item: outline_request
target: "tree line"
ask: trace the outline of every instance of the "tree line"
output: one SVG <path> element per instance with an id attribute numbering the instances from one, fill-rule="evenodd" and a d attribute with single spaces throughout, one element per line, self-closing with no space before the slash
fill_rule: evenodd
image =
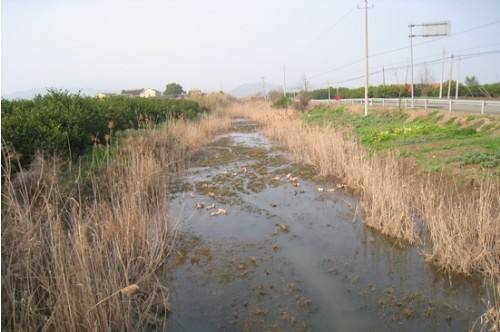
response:
<path id="1" fill-rule="evenodd" d="M 39 95 L 31 100 L 1 100 L 2 115 L 2 146 L 19 160 L 23 166 L 31 162 L 36 153 L 66 155 L 71 153 L 73 158 L 83 154 L 94 145 L 107 144 L 117 130 L 140 128 L 146 124 L 163 122 L 169 119 L 184 118 L 193 119 L 208 109 L 191 100 L 159 98 L 148 98 L 113 96 L 100 99 L 73 94 L 66 91 L 51 90 L 45 95 Z"/>
<path id="2" fill-rule="evenodd" d="M 486 84 L 482 85 L 478 84 L 469 84 L 464 84 L 459 83 L 459 97 L 480 97 L 485 98 L 500 97 L 500 83 Z M 370 86 L 368 92 L 370 98 L 390 98 L 411 97 L 410 85 L 398 84 L 385 85 Z M 429 84 L 414 84 L 414 95 L 417 97 L 439 97 L 439 84 L 427 85 Z M 352 88 L 338 87 L 338 97 L 343 99 L 346 98 L 364 98 L 364 87 L 356 88 Z M 309 97 L 313 99 L 328 99 L 328 88 L 312 90 L 308 92 Z M 456 91 L 456 83 L 454 80 L 450 85 L 450 97 L 454 98 Z M 330 95 L 333 100 L 337 97 L 337 88 L 330 87 Z M 446 98 L 448 93 L 448 82 L 443 84 L 443 97 Z"/>

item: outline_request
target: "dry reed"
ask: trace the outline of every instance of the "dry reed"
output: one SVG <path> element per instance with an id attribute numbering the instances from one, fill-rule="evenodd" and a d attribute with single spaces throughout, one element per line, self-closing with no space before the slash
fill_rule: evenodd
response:
<path id="1" fill-rule="evenodd" d="M 468 275 L 475 273 L 486 277 L 485 283 L 491 286 L 494 291 L 486 302 L 486 312 L 481 316 L 475 329 L 482 331 L 498 331 L 500 324 L 500 245 L 500 183 L 492 178 L 481 180 L 475 185 L 467 185 L 460 179 L 421 170 L 410 161 L 398 157 L 396 152 L 392 152 L 370 156 L 360 144 L 352 140 L 352 136 L 335 128 L 307 126 L 294 112 L 273 109 L 268 104 L 260 102 L 250 102 L 245 104 L 237 104 L 225 110 L 233 116 L 247 117 L 261 124 L 264 133 L 289 149 L 296 160 L 312 164 L 320 175 L 336 177 L 359 194 L 365 215 L 364 223 L 393 238 L 410 244 L 421 243 L 427 260 L 443 271 Z"/>
<path id="2" fill-rule="evenodd" d="M 264 103 L 255 102 L 234 105 L 226 110 L 234 116 L 242 116 L 250 118 L 261 124 L 263 132 L 288 148 L 294 158 L 312 164 L 320 175 L 336 177 L 353 190 L 359 192 L 365 215 L 365 223 L 387 235 L 411 244 L 423 243 L 426 257 L 438 267 L 446 271 L 469 275 L 476 272 L 495 277 L 500 275 L 500 258 L 498 242 L 500 238 L 499 182 L 491 178 L 479 181 L 477 185 L 464 185 L 462 180 L 439 174 L 423 171 L 410 161 L 397 157 L 397 151 L 369 156 L 365 149 L 348 134 L 338 129 L 326 127 L 314 127 L 306 125 L 294 112 L 274 109 Z"/>
<path id="3" fill-rule="evenodd" d="M 169 290 L 156 279 L 155 272 L 164 262 L 173 246 L 176 232 L 175 224 L 167 216 L 167 179 L 182 166 L 186 158 L 219 131 L 229 127 L 231 120 L 216 113 L 198 122 L 178 121 L 155 130 L 145 130 L 142 135 L 126 138 L 122 147 L 100 176 L 91 177 L 87 189 L 78 176 L 70 190 L 66 190 L 57 164 L 38 158 L 29 169 L 13 174 L 9 156 L 4 155 L 2 198 L 2 329 L 15 331 L 48 330 L 69 331 L 142 330 L 152 326 L 162 328 L 169 309 L 168 298 Z M 90 189 L 91 195 L 81 194 Z"/>

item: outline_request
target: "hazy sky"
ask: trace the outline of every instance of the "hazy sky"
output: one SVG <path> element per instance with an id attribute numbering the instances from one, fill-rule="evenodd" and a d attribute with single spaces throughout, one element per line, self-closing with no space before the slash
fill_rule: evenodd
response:
<path id="1" fill-rule="evenodd" d="M 186 89 L 229 90 L 242 83 L 259 81 L 264 75 L 267 82 L 281 84 L 285 64 L 289 86 L 297 85 L 303 75 L 309 76 L 312 87 L 324 86 L 328 80 L 338 82 L 363 74 L 363 63 L 359 62 L 341 70 L 327 71 L 363 58 L 363 37 L 362 10 L 355 8 L 361 1 L 335 0 L 253 0 L 249 1 L 225 0 L 198 1 L 192 0 L 2 0 L 2 69 L 1 78 L 3 94 L 40 87 L 92 88 L 107 91 L 116 91 L 126 88 L 154 87 L 162 90 L 167 82 L 180 82 Z M 500 0 L 373 0 L 369 14 L 370 40 L 370 55 L 409 45 L 408 24 L 446 20 L 451 22 L 452 36 L 414 47 L 415 63 L 440 58 L 443 48 L 455 54 L 467 54 L 500 49 Z M 458 61 L 453 71 L 461 76 L 475 74 L 483 84 L 500 80 L 500 53 Z M 370 61 L 370 71 L 408 63 L 409 47 L 400 51 L 374 57 Z M 405 81 L 405 68 L 396 71 L 386 70 L 386 82 Z M 428 65 L 431 75 L 437 82 L 441 75 L 441 66 Z M 339 83 L 345 86 L 362 86 L 362 79 Z M 459 33 L 494 21 L 498 23 L 469 32 Z M 371 82 L 381 83 L 382 74 L 371 76 Z M 415 68 L 415 81 L 419 79 L 423 66 Z M 431 40 L 416 38 L 415 43 Z"/>

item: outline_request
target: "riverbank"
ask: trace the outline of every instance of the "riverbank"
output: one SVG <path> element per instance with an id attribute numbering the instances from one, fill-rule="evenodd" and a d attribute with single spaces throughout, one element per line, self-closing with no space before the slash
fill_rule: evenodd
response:
<path id="1" fill-rule="evenodd" d="M 498 225 L 500 209 L 498 202 L 498 183 L 490 178 L 483 180 L 478 180 L 478 184 L 471 187 L 464 187 L 463 183 L 441 173 L 426 172 L 409 160 L 399 157 L 391 151 L 370 156 L 367 150 L 352 138 L 348 129 L 312 126 L 306 124 L 296 112 L 277 110 L 264 103 L 241 104 L 227 110 L 236 116 L 246 116 L 261 124 L 263 132 L 269 137 L 284 145 L 296 159 L 313 165 L 320 175 L 331 176 L 342 180 L 349 187 L 360 195 L 365 215 L 365 223 L 387 235 L 410 244 L 425 243 L 424 253 L 428 260 L 445 271 L 466 274 L 479 273 L 492 276 L 500 275 L 497 251 L 497 242 L 500 235 Z"/>
<path id="2" fill-rule="evenodd" d="M 490 178 L 480 180 L 469 187 L 465 186 L 462 179 L 423 170 L 410 160 L 399 157 L 396 153 L 390 152 L 371 156 L 361 144 L 352 139 L 351 131 L 325 127 L 312 127 L 304 123 L 295 112 L 272 109 L 267 103 L 252 103 L 229 109 L 233 116 L 244 116 L 258 122 L 262 127 L 262 133 L 288 148 L 296 160 L 313 165 L 318 174 L 339 179 L 360 197 L 364 214 L 364 223 L 404 245 L 418 245 L 427 261 L 443 272 L 462 275 L 481 275 L 489 280 L 493 290 L 490 302 L 489 321 L 497 326 L 500 310 L 498 301 L 500 268 L 498 249 L 500 210 L 498 199 L 499 188 L 498 183 Z"/>
<path id="3" fill-rule="evenodd" d="M 486 298 L 487 287 L 475 278 L 464 278 L 442 274 L 425 262 L 418 247 L 395 246 L 394 241 L 365 226 L 360 203 L 340 179 L 318 175 L 314 165 L 293 161 L 286 148 L 265 137 L 261 132 L 262 126 L 251 120 L 235 117 L 230 131 L 219 136 L 193 156 L 190 168 L 186 169 L 175 183 L 170 201 L 170 214 L 183 222 L 183 238 L 164 271 L 165 283 L 175 290 L 170 297 L 173 309 L 168 328 L 172 331 L 254 330 L 289 331 L 397 331 L 403 329 L 407 331 L 435 330 L 444 331 L 468 331 L 486 309 L 480 298 Z M 256 110 L 248 105 L 234 105 L 235 109 L 248 106 L 250 111 Z"/>
<path id="4" fill-rule="evenodd" d="M 189 157 L 215 135 L 230 125 L 230 120 L 219 113 L 213 113 L 196 121 L 180 120 L 169 122 L 160 127 L 142 130 L 122 138 L 121 144 L 113 150 L 113 155 L 98 167 L 83 167 L 91 173 L 82 174 L 80 165 L 73 165 L 76 176 L 67 180 L 67 172 L 63 172 L 61 162 L 54 158 L 49 160 L 38 157 L 30 167 L 16 172 L 11 171 L 14 161 L 6 154 L 2 192 L 2 327 L 12 331 L 43 330 L 71 331 L 80 330 L 130 330 L 164 326 L 169 310 L 169 289 L 157 280 L 156 270 L 164 264 L 172 249 L 177 235 L 176 221 L 168 217 L 168 185 L 173 175 L 184 166 Z"/>
<path id="5" fill-rule="evenodd" d="M 421 167 L 427 170 L 443 172 L 452 176 L 460 176 L 469 180 L 478 178 L 493 177 L 500 178 L 500 117 L 489 115 L 474 115 L 463 113 L 457 113 L 417 110 L 405 110 L 373 108 L 367 117 L 363 117 L 363 110 L 358 106 L 344 106 L 338 107 L 318 106 L 313 108 L 301 117 L 307 124 L 333 127 L 337 129 L 348 128 L 352 130 L 354 140 L 358 140 L 372 153 L 397 150 L 401 157 L 412 159 Z"/>

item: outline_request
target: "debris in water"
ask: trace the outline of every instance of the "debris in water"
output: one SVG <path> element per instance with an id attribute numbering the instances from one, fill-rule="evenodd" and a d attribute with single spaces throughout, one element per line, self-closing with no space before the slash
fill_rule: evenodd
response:
<path id="1" fill-rule="evenodd" d="M 320 187 L 318 187 L 317 190 L 319 192 L 324 192 L 324 188 Z"/>
<path id="2" fill-rule="evenodd" d="M 223 215 L 227 215 L 227 209 L 219 208 L 217 210 L 210 213 L 211 216 L 215 216 L 223 214 Z"/>
<path id="3" fill-rule="evenodd" d="M 195 194 L 192 192 L 191 193 L 190 191 L 189 196 L 193 198 L 195 197 Z"/>
<path id="4" fill-rule="evenodd" d="M 289 312 L 284 311 L 280 313 L 281 319 L 282 319 L 289 322 L 293 324 L 295 322 L 295 318 L 288 313 Z"/>
<path id="5" fill-rule="evenodd" d="M 414 312 L 413 308 L 412 308 L 408 306 L 403 309 L 402 312 L 406 318 L 407 319 L 411 319 L 415 316 L 415 312 Z"/>
<path id="6" fill-rule="evenodd" d="M 205 205 L 203 204 L 205 203 L 201 203 L 197 202 L 195 205 L 196 209 L 203 209 Z"/>
<path id="7" fill-rule="evenodd" d="M 327 192 L 334 192 L 337 190 L 334 188 L 331 188 L 327 189 Z"/>
<path id="8" fill-rule="evenodd" d="M 206 208 L 206 210 L 210 210 L 215 208 L 215 204 L 210 204 L 212 205 L 208 205 Z"/>
<path id="9" fill-rule="evenodd" d="M 238 266 L 238 268 L 240 272 L 241 273 L 242 273 L 246 272 L 248 265 L 245 263 L 240 263 Z"/>
<path id="10" fill-rule="evenodd" d="M 251 261 L 255 266 L 257 261 L 257 260 L 258 259 L 254 256 L 251 257 Z"/>
<path id="11" fill-rule="evenodd" d="M 297 301 L 299 306 L 304 307 L 308 307 L 312 305 L 312 301 L 311 300 L 304 297 L 303 297 L 298 301 Z"/>
<path id="12" fill-rule="evenodd" d="M 248 170 L 244 167 L 239 170 L 243 173 L 246 173 L 247 171 Z"/>
<path id="13" fill-rule="evenodd" d="M 277 208 L 277 204 L 273 204 L 275 203 L 271 204 L 271 207 L 275 208 L 276 206 Z"/>
<path id="14" fill-rule="evenodd" d="M 276 176 L 272 178 L 272 180 L 279 181 L 280 179 L 280 177 L 278 176 Z"/>
<path id="15" fill-rule="evenodd" d="M 277 251 L 279 248 L 280 247 L 276 244 L 272 244 L 274 245 L 272 247 L 273 251 Z"/>
<path id="16" fill-rule="evenodd" d="M 292 185 L 295 187 L 299 187 L 300 185 L 300 183 L 298 182 L 292 182 Z"/>
<path id="17" fill-rule="evenodd" d="M 339 189 L 343 189 L 345 186 L 345 184 L 338 184 L 335 186 Z"/>
<path id="18" fill-rule="evenodd" d="M 292 176 L 291 172 L 290 174 L 289 172 L 286 176 L 286 178 L 290 180 L 290 179 Z"/>
<path id="19" fill-rule="evenodd" d="M 208 196 L 213 197 L 215 197 L 215 193 L 211 192 L 208 192 Z"/>
<path id="20" fill-rule="evenodd" d="M 288 232 L 289 230 L 289 226 L 286 224 L 276 224 L 282 232 Z"/>
<path id="21" fill-rule="evenodd" d="M 254 312 L 254 314 L 258 316 L 262 316 L 267 315 L 267 310 L 265 310 L 262 308 L 258 307 Z"/>
<path id="22" fill-rule="evenodd" d="M 199 263 L 201 258 L 199 257 L 201 256 L 193 255 L 191 258 L 191 264 L 197 264 Z"/>

